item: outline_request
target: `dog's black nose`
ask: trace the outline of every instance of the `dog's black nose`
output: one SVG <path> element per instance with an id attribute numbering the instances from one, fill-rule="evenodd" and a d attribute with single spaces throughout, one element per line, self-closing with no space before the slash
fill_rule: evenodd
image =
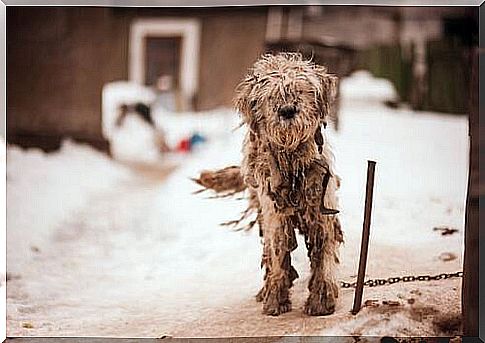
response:
<path id="1" fill-rule="evenodd" d="M 293 119 L 298 111 L 296 106 L 292 105 L 284 105 L 278 109 L 278 115 L 283 118 L 286 119 Z"/>

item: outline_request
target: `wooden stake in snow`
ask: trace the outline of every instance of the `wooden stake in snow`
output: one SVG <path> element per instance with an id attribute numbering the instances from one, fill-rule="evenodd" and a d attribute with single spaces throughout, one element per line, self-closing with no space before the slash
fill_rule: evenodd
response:
<path id="1" fill-rule="evenodd" d="M 369 239 L 372 207 L 373 193 L 375 170 L 376 162 L 372 161 L 368 161 L 367 178 L 366 192 L 364 216 L 363 229 L 362 236 L 360 257 L 358 275 L 353 306 L 352 313 L 354 315 L 358 313 L 361 307 L 364 283 L 365 272 L 366 268 Z"/>

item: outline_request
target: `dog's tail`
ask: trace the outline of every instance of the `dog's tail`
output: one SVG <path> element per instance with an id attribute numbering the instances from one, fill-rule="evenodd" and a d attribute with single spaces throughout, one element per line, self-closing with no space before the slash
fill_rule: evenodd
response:
<path id="1" fill-rule="evenodd" d="M 239 166 L 231 166 L 219 170 L 209 171 L 201 171 L 199 178 L 193 178 L 192 180 L 203 187 L 203 188 L 194 193 L 199 193 L 207 190 L 211 190 L 216 193 L 216 197 L 228 197 L 244 191 L 247 187 L 244 182 Z"/>
<path id="2" fill-rule="evenodd" d="M 219 170 L 211 171 L 202 171 L 198 178 L 191 179 L 204 188 L 194 192 L 195 194 L 210 190 L 216 194 L 210 198 L 220 198 L 229 197 L 241 193 L 247 189 L 246 183 L 245 185 L 240 166 L 231 166 Z M 249 192 L 248 197 L 249 202 L 247 209 L 242 212 L 240 218 L 222 223 L 223 226 L 231 226 L 235 231 L 244 230 L 249 230 L 259 223 L 258 201 L 255 192 Z"/>

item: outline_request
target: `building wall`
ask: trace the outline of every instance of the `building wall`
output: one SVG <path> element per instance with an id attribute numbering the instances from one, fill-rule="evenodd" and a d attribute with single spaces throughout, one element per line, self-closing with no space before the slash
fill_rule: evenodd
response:
<path id="1" fill-rule="evenodd" d="M 200 88 L 196 106 L 200 111 L 220 106 L 231 106 L 234 95 L 234 89 L 246 72 L 248 68 L 264 52 L 264 47 L 266 20 L 266 11 L 244 12 L 239 10 L 223 15 L 211 15 L 203 18 L 201 50 Z"/>
<path id="2" fill-rule="evenodd" d="M 135 18 L 150 17 L 182 17 L 199 18 L 202 28 L 199 80 L 199 90 L 194 103 L 196 111 L 231 105 L 235 86 L 255 59 L 263 52 L 266 20 L 266 8 L 195 8 L 179 9 L 150 8 L 28 7 L 7 7 L 7 138 L 9 142 L 29 146 L 40 146 L 47 149 L 57 148 L 62 137 L 69 136 L 81 141 L 86 141 L 103 149 L 107 148 L 101 133 L 101 91 L 105 83 L 128 78 L 128 52 L 130 24 Z"/>
<path id="3" fill-rule="evenodd" d="M 396 21 L 396 15 L 393 8 L 388 9 L 379 7 L 347 6 L 327 6 L 321 8 L 317 15 L 307 15 L 304 20 L 303 33 L 304 37 L 312 39 L 320 40 L 329 44 L 343 45 L 355 48 L 360 49 L 376 44 L 390 44 L 397 41 L 399 33 Z"/>
<path id="4" fill-rule="evenodd" d="M 137 18 L 194 18 L 199 20 L 201 24 L 201 35 L 199 81 L 199 89 L 194 104 L 196 110 L 206 110 L 221 106 L 231 106 L 234 88 L 245 73 L 247 69 L 264 51 L 267 9 L 266 7 L 220 7 L 218 8 L 150 8 L 112 9 L 120 16 L 125 17 L 125 30 L 129 31 L 130 22 Z"/>
<path id="5" fill-rule="evenodd" d="M 26 137 L 31 140 L 37 138 L 46 141 L 38 144 L 56 145 L 60 136 L 70 135 L 82 141 L 91 141 L 100 146 L 104 145 L 101 135 L 101 90 L 104 83 L 125 77 L 126 73 L 120 61 L 126 58 L 121 36 L 117 30 L 117 20 L 110 15 L 109 10 L 101 8 L 31 8 L 7 7 L 7 136 L 10 141 L 16 142 Z"/>

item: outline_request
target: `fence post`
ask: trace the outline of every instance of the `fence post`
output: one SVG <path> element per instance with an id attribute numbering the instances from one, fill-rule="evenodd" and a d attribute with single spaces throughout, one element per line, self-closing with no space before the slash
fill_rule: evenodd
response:
<path id="1" fill-rule="evenodd" d="M 462 307 L 463 335 L 470 337 L 478 337 L 479 331 L 479 306 L 480 302 L 479 291 L 479 266 L 480 216 L 479 203 L 484 187 L 480 185 L 479 162 L 482 163 L 479 153 L 480 139 L 479 134 L 483 134 L 479 121 L 479 100 L 478 96 L 479 78 L 478 68 L 479 48 L 474 48 L 471 53 L 472 63 L 471 91 L 469 119 L 470 150 L 469 167 L 469 174 L 465 220 L 464 255 L 462 289 Z"/>
<path id="2" fill-rule="evenodd" d="M 368 161 L 367 177 L 366 192 L 363 227 L 361 246 L 358 275 L 356 287 L 352 312 L 354 315 L 358 313 L 361 307 L 362 298 L 367 260 L 368 247 L 370 234 L 370 229 L 372 206 L 375 169 L 376 162 L 372 161 Z"/>

